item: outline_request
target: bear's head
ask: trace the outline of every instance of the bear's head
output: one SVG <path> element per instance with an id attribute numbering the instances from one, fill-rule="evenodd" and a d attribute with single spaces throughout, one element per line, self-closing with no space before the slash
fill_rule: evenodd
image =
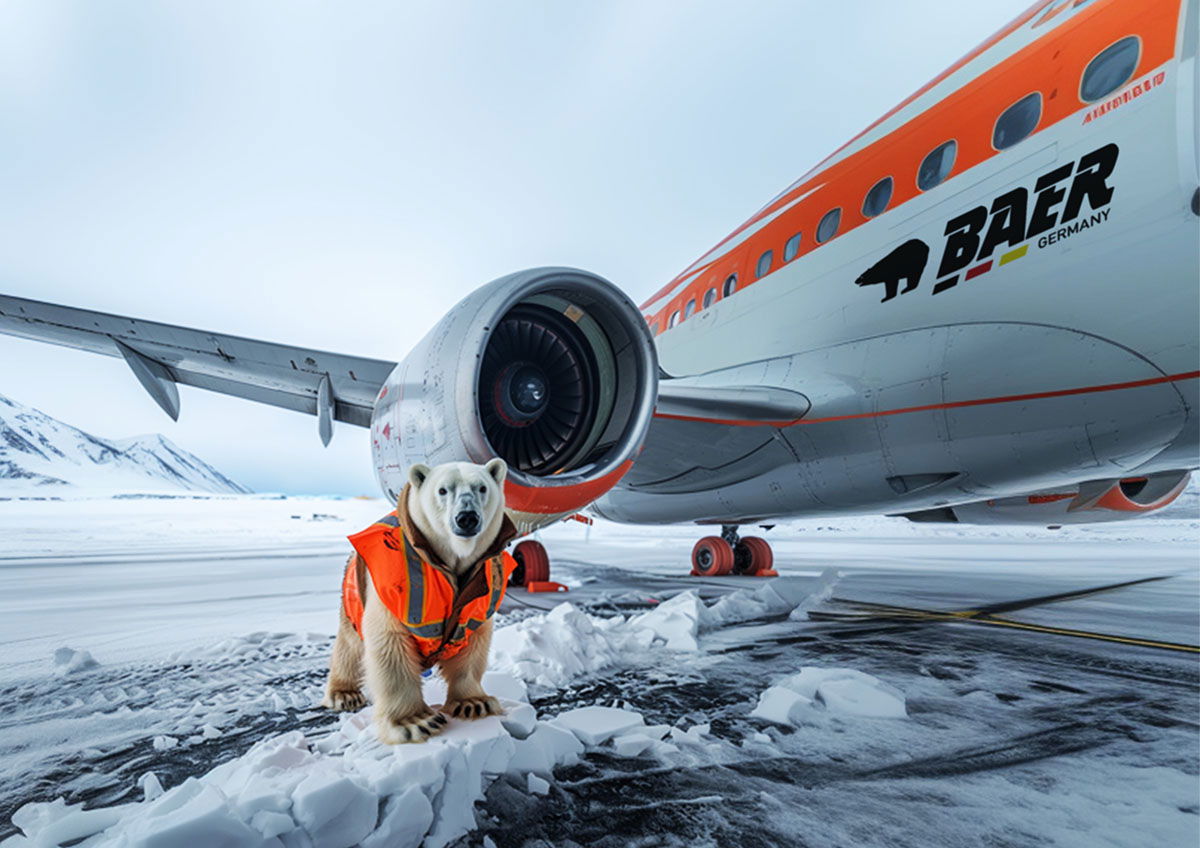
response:
<path id="1" fill-rule="evenodd" d="M 481 554 L 492 543 L 500 529 L 503 518 L 504 505 L 503 482 L 508 471 L 504 459 L 495 458 L 483 465 L 461 462 L 444 463 L 432 468 L 423 464 L 413 465 L 409 471 L 410 492 L 408 506 L 410 517 L 440 555 L 451 551 L 455 558 L 468 558 L 473 554 Z"/>

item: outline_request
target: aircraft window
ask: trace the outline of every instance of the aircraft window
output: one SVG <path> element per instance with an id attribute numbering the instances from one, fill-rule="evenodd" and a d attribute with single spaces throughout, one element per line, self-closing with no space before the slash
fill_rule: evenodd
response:
<path id="1" fill-rule="evenodd" d="M 862 209 L 863 215 L 868 218 L 873 218 L 885 211 L 892 195 L 893 189 L 893 179 L 889 175 L 878 182 L 869 190 L 864 199 Z"/>
<path id="2" fill-rule="evenodd" d="M 1092 59 L 1083 73 L 1080 90 L 1080 98 L 1085 102 L 1093 102 L 1110 94 L 1125 84 L 1132 76 L 1136 68 L 1140 52 L 1140 42 L 1136 36 L 1128 36 L 1109 46 Z"/>
<path id="3" fill-rule="evenodd" d="M 992 143 L 995 150 L 1003 150 L 1016 144 L 1031 134 L 1040 120 L 1042 107 L 1042 99 L 1039 92 L 1033 92 L 1014 103 L 1003 112 L 996 122 L 993 133 Z"/>
<path id="4" fill-rule="evenodd" d="M 684 320 L 690 317 L 694 314 L 696 307 L 696 300 L 691 298 L 688 302 L 685 308 L 684 315 Z"/>
<path id="5" fill-rule="evenodd" d="M 792 261 L 798 253 L 802 238 L 802 233 L 797 233 L 790 237 L 785 244 L 783 259 L 785 263 Z"/>
<path id="6" fill-rule="evenodd" d="M 668 322 L 668 329 L 676 326 L 679 320 L 680 316 L 680 312 L 676 309 L 671 315 Z"/>
<path id="7" fill-rule="evenodd" d="M 703 297 L 703 308 L 707 308 L 712 305 L 716 298 L 716 288 L 710 288 Z"/>
<path id="8" fill-rule="evenodd" d="M 773 261 L 773 250 L 767 250 L 759 258 L 756 268 L 756 278 L 761 278 L 770 272 Z"/>
<path id="9" fill-rule="evenodd" d="M 919 168 L 917 179 L 918 188 L 922 191 L 926 191 L 942 183 L 949 175 L 955 162 L 957 146 L 953 139 L 938 146 L 925 157 Z"/>
<path id="10" fill-rule="evenodd" d="M 725 281 L 723 288 L 723 297 L 727 297 L 736 291 L 737 285 L 737 274 L 731 274 Z"/>
<path id="11" fill-rule="evenodd" d="M 818 243 L 823 243 L 827 241 L 835 235 L 840 224 L 841 208 L 835 208 L 824 215 L 817 226 L 816 239 Z"/>

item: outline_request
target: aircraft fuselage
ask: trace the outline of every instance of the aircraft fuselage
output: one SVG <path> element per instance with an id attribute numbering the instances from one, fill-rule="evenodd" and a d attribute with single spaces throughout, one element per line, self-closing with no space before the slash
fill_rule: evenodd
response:
<path id="1" fill-rule="evenodd" d="M 802 392 L 813 408 L 797 421 L 767 423 L 655 417 L 646 450 L 621 485 L 598 503 L 600 513 L 618 520 L 740 522 L 797 514 L 910 511 L 1017 494 L 1066 483 L 1196 467 L 1200 297 L 1198 235 L 1196 2 L 1074 2 L 1041 3 L 805 176 L 642 306 L 666 374 L 693 386 L 775 386 Z M 1137 53 L 1127 79 L 1097 99 L 1083 99 L 1098 82 L 1085 71 L 1103 51 L 1132 37 Z M 726 441 L 720 462 L 694 468 L 691 439 L 711 447 L 714 439 Z M 932 155 L 949 141 L 954 145 L 951 164 Z"/>

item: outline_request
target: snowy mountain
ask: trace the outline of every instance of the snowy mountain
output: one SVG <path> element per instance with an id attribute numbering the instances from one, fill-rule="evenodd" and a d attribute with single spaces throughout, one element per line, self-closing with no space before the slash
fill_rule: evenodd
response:
<path id="1" fill-rule="evenodd" d="M 245 493 L 249 491 L 190 453 L 182 450 L 160 435 L 150 435 L 121 440 L 101 439 L 0 395 L 0 493 L 43 494 L 63 494 L 75 489 L 110 492 L 170 492 L 179 490 L 219 493 Z"/>

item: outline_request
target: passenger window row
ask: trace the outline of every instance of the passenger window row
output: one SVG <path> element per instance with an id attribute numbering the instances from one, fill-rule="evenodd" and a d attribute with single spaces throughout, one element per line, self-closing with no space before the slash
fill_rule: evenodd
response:
<path id="1" fill-rule="evenodd" d="M 1141 43 L 1137 36 L 1127 36 L 1107 47 L 1089 62 L 1081 77 L 1079 99 L 1086 103 L 1092 103 L 1109 95 L 1127 83 L 1132 77 L 1140 57 Z M 1036 90 L 1022 97 L 1003 111 L 994 124 L 991 145 L 997 152 L 1012 147 L 1033 133 L 1042 117 L 1042 94 Z M 928 191 L 945 181 L 953 170 L 957 153 L 957 142 L 952 139 L 939 144 L 925 156 L 917 170 L 916 185 L 921 192 Z M 886 176 L 874 184 L 865 194 L 861 208 L 862 216 L 870 220 L 886 211 L 893 195 L 894 183 L 892 176 Z M 842 210 L 838 206 L 825 213 L 817 225 L 815 240 L 817 244 L 825 243 L 835 236 L 839 229 Z M 786 265 L 798 256 L 803 236 L 801 231 L 786 239 L 781 262 Z M 773 270 L 774 250 L 770 248 L 759 256 L 755 268 L 755 280 L 764 277 Z M 737 274 L 730 274 L 722 287 L 722 297 L 727 297 L 737 290 Z M 710 288 L 704 296 L 702 308 L 708 308 L 716 299 L 716 288 Z M 683 318 L 691 317 L 697 303 L 692 299 L 685 308 Z M 669 318 L 668 327 L 674 327 L 680 318 L 679 310 Z"/>

